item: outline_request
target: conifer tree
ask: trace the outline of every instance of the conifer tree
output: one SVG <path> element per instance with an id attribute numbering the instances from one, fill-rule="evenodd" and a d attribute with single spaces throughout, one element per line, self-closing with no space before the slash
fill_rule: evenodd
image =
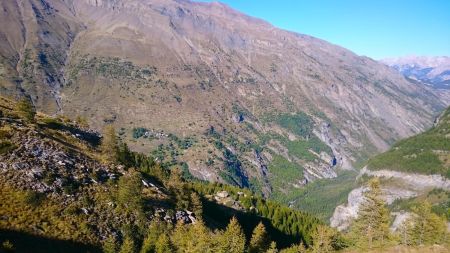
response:
<path id="1" fill-rule="evenodd" d="M 110 236 L 109 238 L 104 241 L 103 246 L 103 252 L 106 253 L 116 253 L 118 248 L 117 242 L 113 236 Z"/>
<path id="2" fill-rule="evenodd" d="M 385 205 L 385 203 L 381 196 L 381 189 L 378 177 L 370 180 L 368 185 L 369 190 L 364 193 L 364 201 L 361 205 L 358 213 L 358 217 L 354 222 L 351 229 L 352 231 L 352 236 L 356 242 L 356 245 L 361 248 L 366 248 L 383 247 L 387 242 L 390 236 L 389 231 L 390 215 L 388 210 Z"/>
<path id="3" fill-rule="evenodd" d="M 211 247 L 211 235 L 209 231 L 202 220 L 200 220 L 193 224 L 190 229 L 191 239 L 190 239 L 193 243 L 193 252 L 202 252 L 209 253 L 209 252 L 213 253 L 214 251 Z"/>
<path id="4" fill-rule="evenodd" d="M 126 237 L 123 242 L 120 249 L 119 253 L 135 253 L 135 246 L 134 242 L 131 238 L 127 237 Z"/>
<path id="5" fill-rule="evenodd" d="M 298 244 L 300 245 L 292 245 L 291 247 L 281 250 L 280 253 L 303 253 L 307 252 L 305 246 L 302 244 Z"/>
<path id="6" fill-rule="evenodd" d="M 252 235 L 249 246 L 249 253 L 260 253 L 265 252 L 268 250 L 270 242 L 264 225 L 260 222 L 255 228 Z"/>
<path id="7" fill-rule="evenodd" d="M 165 234 L 161 234 L 158 239 L 155 246 L 155 253 L 172 253 L 173 251 L 169 237 Z"/>
<path id="8" fill-rule="evenodd" d="M 264 252 L 268 253 L 278 253 L 278 250 L 275 242 L 273 240 L 270 244 L 269 249 L 268 247 L 267 251 Z M 264 251 L 259 251 L 262 252 Z"/>
<path id="9" fill-rule="evenodd" d="M 191 193 L 191 208 L 194 213 L 196 218 L 198 219 L 202 219 L 203 212 L 203 208 L 201 199 L 199 195 L 195 192 Z"/>
<path id="10" fill-rule="evenodd" d="M 172 234 L 172 238 L 171 238 L 174 245 L 177 250 L 177 252 L 191 252 L 190 249 L 192 248 L 190 244 L 189 231 L 188 227 L 184 225 L 182 221 L 178 221 Z"/>
<path id="11" fill-rule="evenodd" d="M 141 213 L 143 205 L 143 201 L 141 196 L 142 188 L 141 176 L 140 173 L 130 168 L 130 174 L 123 176 L 119 179 L 117 200 L 120 206 L 124 207 L 127 211 L 136 211 Z"/>
<path id="12" fill-rule="evenodd" d="M 220 248 L 220 252 L 239 253 L 240 253 L 244 252 L 245 248 L 245 236 L 240 225 L 238 221 L 235 217 L 233 217 L 227 227 L 221 239 Z"/>
<path id="13" fill-rule="evenodd" d="M 15 108 L 19 115 L 21 117 L 27 121 L 30 122 L 34 122 L 35 117 L 36 113 L 35 108 L 30 98 L 23 98 L 16 104 L 16 108 Z"/>
<path id="14" fill-rule="evenodd" d="M 104 127 L 101 145 L 101 149 L 103 160 L 107 163 L 113 163 L 117 162 L 118 142 L 114 127 L 112 125 L 108 125 Z"/>
<path id="15" fill-rule="evenodd" d="M 444 218 L 440 217 L 432 212 L 431 208 L 431 204 L 427 202 L 423 202 L 418 205 L 412 209 L 414 214 L 412 217 L 411 240 L 414 245 L 424 245 L 439 244 L 444 240 L 446 231 L 446 223 Z"/>
<path id="16" fill-rule="evenodd" d="M 332 242 L 335 232 L 330 228 L 324 225 L 319 225 L 312 235 L 313 241 L 312 252 L 317 253 L 326 253 L 331 252 L 333 251 Z"/>
<path id="17" fill-rule="evenodd" d="M 199 252 L 212 253 L 219 252 L 213 247 L 212 240 L 212 234 L 208 230 L 201 219 L 192 225 L 185 225 L 181 222 L 178 222 L 172 236 L 172 241 L 174 245 L 178 252 L 189 252 L 194 253 Z"/>
<path id="18" fill-rule="evenodd" d="M 190 204 L 189 197 L 190 196 L 189 191 L 182 177 L 182 173 L 180 169 L 176 168 L 171 170 L 170 176 L 166 184 L 167 187 L 172 194 L 175 195 L 177 209 L 188 209 Z"/>
<path id="19" fill-rule="evenodd" d="M 130 166 L 131 168 L 134 164 L 134 158 L 131 151 L 126 143 L 121 143 L 118 145 L 117 152 L 117 161 L 121 164 L 129 168 Z"/>
<path id="20" fill-rule="evenodd" d="M 140 253 L 154 253 L 156 249 L 156 245 L 160 235 L 168 232 L 167 231 L 167 230 L 163 223 L 157 220 L 158 219 L 153 219 L 149 226 L 148 230 L 147 235 L 144 240 L 142 246 Z"/>

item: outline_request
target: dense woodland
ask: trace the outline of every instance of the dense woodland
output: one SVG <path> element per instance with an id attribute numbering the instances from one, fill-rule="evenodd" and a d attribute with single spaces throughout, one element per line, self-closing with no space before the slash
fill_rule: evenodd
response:
<path id="1" fill-rule="evenodd" d="M 11 217 L 11 213 L 19 214 L 16 218 L 0 219 L 0 240 L 2 252 L 25 252 L 40 246 L 29 243 L 50 240 L 35 252 L 53 251 L 82 252 L 197 252 L 247 252 L 251 253 L 274 252 L 300 252 L 365 251 L 391 249 L 395 247 L 425 247 L 429 245 L 443 245 L 444 251 L 449 241 L 445 218 L 434 213 L 430 204 L 425 202 L 413 206 L 413 214 L 396 232 L 389 229 L 392 221 L 389 210 L 381 197 L 380 182 L 376 179 L 370 179 L 365 192 L 365 199 L 358 217 L 347 231 L 339 232 L 325 224 L 314 216 L 262 198 L 249 189 L 216 183 L 211 183 L 184 177 L 182 169 L 164 167 L 154 161 L 152 157 L 130 151 L 127 145 L 119 140 L 113 126 L 108 125 L 103 130 L 100 144 L 91 146 L 82 152 L 89 152 L 88 156 L 104 165 L 119 164 L 124 166 L 118 177 L 102 181 L 101 175 L 93 175 L 100 184 L 88 186 L 67 182 L 63 194 L 74 196 L 73 201 L 67 208 L 57 201 L 59 197 L 21 189 L 2 177 L 1 190 L 0 217 Z M 1 125 L 1 156 L 18 147 L 12 142 L 15 131 L 32 131 L 40 133 L 57 133 L 62 136 L 62 129 L 74 128 L 78 129 L 87 128 L 86 120 L 80 117 L 73 121 L 62 118 L 52 118 L 45 115 L 37 115 L 31 103 L 25 99 L 13 106 L 2 106 L 1 114 L 3 118 Z M 169 222 L 157 214 L 155 206 L 163 209 L 169 215 L 181 210 L 189 210 L 195 218 L 195 222 Z M 95 226 L 113 226 L 106 236 L 100 237 L 89 222 L 90 216 L 97 216 Z M 215 202 L 214 195 L 221 191 L 226 191 L 232 204 Z M 44 226 L 44 234 L 29 229 L 30 225 Z M 144 186 L 150 182 L 156 187 L 157 195 Z M 71 243 L 58 244 L 60 238 Z M 83 211 L 85 206 L 91 207 L 90 211 Z"/>

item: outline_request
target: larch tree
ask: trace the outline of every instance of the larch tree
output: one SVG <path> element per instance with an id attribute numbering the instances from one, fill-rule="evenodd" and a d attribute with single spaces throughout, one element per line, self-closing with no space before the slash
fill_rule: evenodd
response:
<path id="1" fill-rule="evenodd" d="M 103 132 L 101 144 L 102 159 L 103 157 L 104 162 L 109 163 L 113 163 L 117 162 L 118 142 L 116 134 L 115 129 L 112 125 L 108 125 L 104 127 Z"/>
<path id="2" fill-rule="evenodd" d="M 143 241 L 140 253 L 154 253 L 156 249 L 156 245 L 158 241 L 161 234 L 168 233 L 167 229 L 164 223 L 156 219 L 153 219 L 149 226 L 147 233 L 147 235 Z"/>
<path id="3" fill-rule="evenodd" d="M 259 252 L 272 253 L 277 253 L 279 252 L 277 248 L 276 242 L 272 241 L 270 244 L 269 248 L 265 251 L 261 251 Z"/>
<path id="4" fill-rule="evenodd" d="M 173 248 L 171 244 L 170 238 L 165 234 L 161 234 L 156 242 L 155 249 L 154 253 L 171 253 L 173 252 Z"/>
<path id="5" fill-rule="evenodd" d="M 121 177 L 119 180 L 118 187 L 117 200 L 120 206 L 126 209 L 125 210 L 133 212 L 133 211 L 137 211 L 138 213 L 142 213 L 143 204 L 142 195 L 141 197 L 142 191 L 142 187 L 141 176 L 139 172 L 132 169 L 130 169 L 130 173 Z"/>
<path id="6" fill-rule="evenodd" d="M 417 245 L 429 245 L 442 243 L 444 239 L 446 234 L 446 223 L 445 219 L 439 216 L 432 212 L 432 207 L 430 203 L 426 202 L 422 202 L 415 206 L 412 210 L 414 214 L 413 215 L 410 222 L 412 223 L 411 234 L 411 238 L 412 244 Z"/>
<path id="7" fill-rule="evenodd" d="M 318 225 L 312 236 L 313 239 L 312 252 L 317 253 L 326 253 L 331 252 L 334 250 L 332 246 L 332 241 L 335 234 L 335 231 L 329 227 L 328 227 L 324 225 Z"/>
<path id="8" fill-rule="evenodd" d="M 368 189 L 364 194 L 364 200 L 360 207 L 358 214 L 358 218 L 352 223 L 351 234 L 355 241 L 357 247 L 371 249 L 377 247 L 383 247 L 388 242 L 390 235 L 389 227 L 390 221 L 390 214 L 382 197 L 380 182 L 378 178 L 374 178 L 369 181 L 368 185 Z"/>
<path id="9" fill-rule="evenodd" d="M 245 249 L 245 245 L 246 241 L 245 236 L 241 227 L 238 221 L 234 216 L 231 220 L 222 236 L 219 250 L 220 252 L 239 253 L 243 253 Z"/>
<path id="10" fill-rule="evenodd" d="M 120 248 L 120 249 L 119 253 L 135 253 L 135 244 L 133 240 L 131 238 L 127 237 L 126 237 L 123 242 Z"/>
<path id="11" fill-rule="evenodd" d="M 191 202 L 191 208 L 195 215 L 196 219 L 201 220 L 203 215 L 203 208 L 202 201 L 200 197 L 196 192 L 192 192 L 191 195 L 191 199 L 190 204 Z"/>
<path id="12" fill-rule="evenodd" d="M 104 253 L 116 253 L 118 248 L 117 242 L 113 236 L 111 236 L 103 242 L 103 246 L 102 248 Z"/>
<path id="13" fill-rule="evenodd" d="M 306 253 L 307 251 L 304 245 L 302 244 L 298 244 L 300 245 L 292 245 L 291 247 L 284 249 L 281 250 L 280 253 Z"/>
<path id="14" fill-rule="evenodd" d="M 260 222 L 255 228 L 252 235 L 249 246 L 249 253 L 260 253 L 265 252 L 269 249 L 270 243 L 267 232 L 266 231 L 265 226 Z"/>

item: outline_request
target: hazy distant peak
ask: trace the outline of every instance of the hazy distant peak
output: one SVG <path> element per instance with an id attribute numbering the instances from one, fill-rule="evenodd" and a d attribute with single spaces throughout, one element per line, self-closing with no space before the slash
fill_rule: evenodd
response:
<path id="1" fill-rule="evenodd" d="M 438 89 L 450 89 L 450 57 L 446 56 L 407 56 L 403 57 L 384 59 L 380 61 L 384 63 L 395 69 L 401 73 L 405 76 L 411 79 L 417 80 Z"/>
<path id="2" fill-rule="evenodd" d="M 450 66 L 450 57 L 446 56 L 416 56 L 412 55 L 412 56 L 397 57 L 393 58 L 387 58 L 380 61 L 384 63 L 391 66 L 394 65 L 413 65 L 423 67 L 436 67 L 444 65 L 446 65 Z"/>

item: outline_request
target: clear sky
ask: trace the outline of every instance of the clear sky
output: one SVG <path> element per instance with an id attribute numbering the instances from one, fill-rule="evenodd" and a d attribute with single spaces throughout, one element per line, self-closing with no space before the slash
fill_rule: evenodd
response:
<path id="1" fill-rule="evenodd" d="M 361 55 L 365 55 L 377 59 L 409 55 L 450 56 L 450 0 L 220 0 L 233 8 L 252 16 L 261 18 L 281 28 L 317 37 L 349 49 Z"/>

